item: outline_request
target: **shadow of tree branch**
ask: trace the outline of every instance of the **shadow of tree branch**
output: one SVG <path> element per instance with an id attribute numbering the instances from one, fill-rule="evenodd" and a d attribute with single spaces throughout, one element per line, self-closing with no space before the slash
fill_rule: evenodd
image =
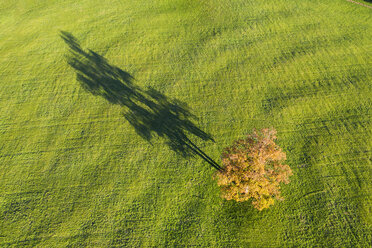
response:
<path id="1" fill-rule="evenodd" d="M 151 139 L 156 135 L 163 138 L 170 149 L 186 158 L 192 156 L 196 155 L 200 157 L 216 169 L 221 170 L 220 164 L 218 164 L 206 154 L 194 143 L 190 140 L 189 136 L 193 135 L 205 141 L 214 141 L 211 135 L 203 131 L 193 123 L 195 116 L 191 114 L 185 103 L 174 99 L 170 100 L 166 96 L 152 88 L 142 89 L 133 83 L 133 77 L 128 73 L 115 66 L 110 65 L 106 59 L 93 51 L 82 49 L 77 39 L 71 34 L 62 30 L 60 36 L 69 47 L 69 53 L 67 56 L 67 62 L 76 72 L 77 76 L 77 80 L 83 88 L 94 95 L 103 97 L 112 104 L 117 104 L 125 108 L 124 116 L 134 128 L 138 135 L 151 143 Z"/>

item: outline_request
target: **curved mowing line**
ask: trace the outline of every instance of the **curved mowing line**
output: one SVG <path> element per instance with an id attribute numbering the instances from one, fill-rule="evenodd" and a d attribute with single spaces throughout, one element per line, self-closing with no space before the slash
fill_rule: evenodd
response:
<path id="1" fill-rule="evenodd" d="M 349 2 L 357 4 L 365 7 L 370 8 L 372 9 L 372 6 L 366 5 L 362 3 L 351 0 L 346 0 Z"/>

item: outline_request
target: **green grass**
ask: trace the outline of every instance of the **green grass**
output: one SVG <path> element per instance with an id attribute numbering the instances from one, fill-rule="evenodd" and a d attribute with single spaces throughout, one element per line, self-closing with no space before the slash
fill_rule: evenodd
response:
<path id="1" fill-rule="evenodd" d="M 17 1 L 6 0 L 0 4 L 0 247 L 182 247 L 188 246 L 211 247 L 369 247 L 372 241 L 371 125 L 370 120 L 372 68 L 372 33 L 371 10 L 342 0 L 329 1 L 249 0 L 222 1 L 218 0 L 194 1 L 190 0 L 66 1 L 39 0 Z M 199 128 L 213 135 L 215 143 L 192 138 L 197 145 L 218 162 L 222 149 L 254 128 L 275 127 L 278 132 L 278 142 L 287 154 L 288 162 L 294 173 L 289 184 L 281 187 L 285 200 L 260 213 L 248 203 L 237 203 L 221 200 L 216 182 L 212 178 L 214 169 L 198 157 L 186 159 L 169 149 L 162 138 L 154 138 L 151 144 L 140 137 L 122 115 L 123 107 L 85 91 L 76 79 L 76 73 L 66 62 L 68 47 L 59 36 L 61 30 L 69 32 L 79 39 L 82 46 L 104 56 L 110 64 L 130 73 L 135 79 L 134 83 L 142 89 L 153 87 L 169 98 L 186 102 L 198 118 L 195 122 Z"/>
<path id="2" fill-rule="evenodd" d="M 361 3 L 372 6 L 372 0 L 364 0 L 362 1 L 361 2 Z"/>

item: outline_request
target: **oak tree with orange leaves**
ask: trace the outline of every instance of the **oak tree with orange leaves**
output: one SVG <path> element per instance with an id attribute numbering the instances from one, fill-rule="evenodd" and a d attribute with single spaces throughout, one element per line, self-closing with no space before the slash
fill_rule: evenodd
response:
<path id="1" fill-rule="evenodd" d="M 279 146 L 275 144 L 276 134 L 276 129 L 263 129 L 260 131 L 254 130 L 252 134 L 247 135 L 246 139 L 240 139 L 234 142 L 232 146 L 225 148 L 222 157 L 223 169 L 216 172 L 216 176 L 218 184 L 221 188 L 222 193 L 222 197 L 228 200 L 242 201 L 246 201 L 252 198 L 252 203 L 254 207 L 260 211 L 274 204 L 275 199 L 284 200 L 280 195 L 280 183 L 288 184 L 292 171 L 288 165 L 283 163 L 286 159 L 286 155 Z"/>

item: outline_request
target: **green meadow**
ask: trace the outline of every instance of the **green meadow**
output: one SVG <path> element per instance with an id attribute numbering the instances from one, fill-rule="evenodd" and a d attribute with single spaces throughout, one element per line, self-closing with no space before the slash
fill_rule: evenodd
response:
<path id="1" fill-rule="evenodd" d="M 109 1 L 87 0 L 2 0 L 0 7 L 0 247 L 304 247 L 370 247 L 372 243 L 371 89 L 372 77 L 372 9 L 342 0 L 325 1 L 317 0 L 113 0 Z M 238 203 L 222 199 L 216 182 L 213 177 L 223 149 L 252 131 L 273 126 L 278 132 L 277 142 L 287 155 L 287 162 L 293 171 L 290 184 L 281 187 L 284 200 L 261 212 L 253 208 L 250 202 Z"/>

